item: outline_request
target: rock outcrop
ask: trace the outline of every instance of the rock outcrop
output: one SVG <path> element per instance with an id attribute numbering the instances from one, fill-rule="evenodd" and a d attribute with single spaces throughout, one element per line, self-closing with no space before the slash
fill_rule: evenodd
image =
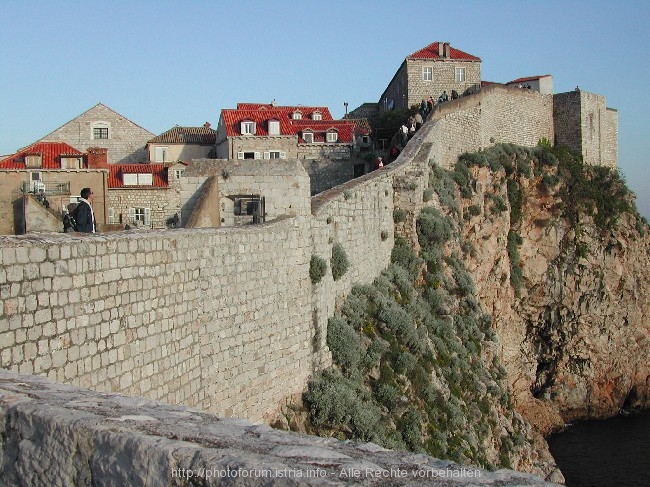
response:
<path id="1" fill-rule="evenodd" d="M 540 162 L 519 152 L 513 157 L 532 165 L 528 178 L 516 172 L 506 177 L 505 171 L 476 166 L 471 168 L 475 191 L 463 200 L 464 214 L 473 205 L 480 207 L 479 214 L 469 217 L 463 228 L 465 240 L 473 242 L 472 252 L 466 255 L 466 263 L 473 276 L 481 304 L 492 313 L 501 348 L 501 354 L 518 410 L 544 434 L 562 427 L 564 423 L 578 419 L 611 417 L 623 409 L 650 407 L 650 300 L 650 245 L 646 223 L 641 220 L 631 204 L 628 211 L 614 211 L 609 219 L 604 219 L 608 206 L 599 206 L 587 197 L 575 194 L 582 189 L 561 176 L 550 188 L 541 179 L 557 170 L 544 171 L 534 166 Z M 604 205 L 614 205 L 632 197 L 613 173 L 600 178 L 607 184 L 601 188 Z M 513 200 L 505 211 L 494 210 L 494 197 L 508 202 L 508 181 L 516 181 L 509 190 L 518 192 L 518 218 L 513 222 Z M 516 256 L 509 252 L 509 237 L 516 240 Z M 595 181 L 600 174 L 587 171 L 585 177 Z M 518 290 L 513 284 L 513 273 L 518 273 Z"/>

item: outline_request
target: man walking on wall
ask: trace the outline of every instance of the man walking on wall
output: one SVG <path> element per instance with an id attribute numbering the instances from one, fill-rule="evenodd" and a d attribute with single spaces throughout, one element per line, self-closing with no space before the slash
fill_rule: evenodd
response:
<path id="1" fill-rule="evenodd" d="M 77 231 L 88 233 L 96 233 L 96 224 L 93 210 L 91 205 L 93 200 L 93 191 L 89 188 L 82 188 L 80 195 L 79 203 L 75 211 L 75 218 L 77 227 Z"/>

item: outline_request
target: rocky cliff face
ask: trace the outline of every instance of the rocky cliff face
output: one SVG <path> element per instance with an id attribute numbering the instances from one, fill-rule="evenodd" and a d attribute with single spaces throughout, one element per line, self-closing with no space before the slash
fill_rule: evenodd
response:
<path id="1" fill-rule="evenodd" d="M 435 456 L 489 468 L 510 467 L 562 482 L 543 436 L 576 418 L 603 417 L 615 414 L 623 407 L 648 407 L 650 339 L 649 318 L 650 265 L 648 228 L 635 211 L 632 197 L 617 174 L 603 168 L 584 167 L 569 151 L 547 147 L 532 149 L 500 144 L 486 151 L 462 156 L 453 172 L 433 166 L 421 213 L 395 209 L 396 231 L 409 238 L 396 241 L 391 265 L 372 285 L 354 289 L 329 323 L 327 340 L 335 366 L 316 375 L 304 397 L 307 410 L 287 411 L 286 426 L 319 434 L 373 441 L 392 448 L 424 451 Z"/>
<path id="2" fill-rule="evenodd" d="M 470 169 L 472 190 L 463 201 L 464 214 L 471 213 L 472 206 L 482 208 L 463 225 L 464 238 L 474 243 L 474 250 L 466 256 L 467 265 L 474 278 L 480 303 L 492 313 L 496 331 L 500 339 L 501 353 L 517 408 L 529 421 L 545 434 L 567 422 L 580 418 L 601 418 L 615 415 L 623 408 L 647 408 L 650 404 L 650 302 L 647 297 L 650 290 L 650 246 L 646 225 L 634 211 L 629 194 L 617 176 L 601 170 L 585 168 L 581 177 L 578 164 L 565 169 L 561 161 L 546 166 L 533 154 L 516 151 L 504 158 L 507 167 L 473 165 Z M 510 202 L 507 209 L 494 211 L 494 197 Z M 509 174 L 507 169 L 518 162 L 523 163 L 528 172 L 514 170 Z"/>

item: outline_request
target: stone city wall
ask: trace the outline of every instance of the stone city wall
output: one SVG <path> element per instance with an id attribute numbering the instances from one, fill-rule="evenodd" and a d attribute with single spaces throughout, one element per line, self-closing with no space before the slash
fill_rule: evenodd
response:
<path id="1" fill-rule="evenodd" d="M 101 391 L 110 391 L 196 407 L 225 416 L 235 416 L 259 421 L 271 414 L 286 397 L 303 391 L 312 372 L 332 362 L 325 344 L 327 321 L 355 283 L 370 283 L 389 264 L 395 230 L 412 238 L 432 162 L 449 166 L 458 154 L 486 146 L 492 136 L 500 141 L 533 144 L 552 129 L 552 122 L 540 122 L 536 129 L 516 128 L 527 110 L 551 110 L 544 97 L 511 89 L 518 102 L 512 103 L 501 88 L 451 102 L 417 132 L 394 163 L 311 198 L 310 214 L 308 179 L 298 161 L 292 162 L 303 175 L 290 181 L 299 200 L 292 216 L 260 225 L 233 228 L 115 233 L 83 237 L 58 234 L 1 237 L 0 272 L 0 366 L 19 373 L 46 375 L 51 379 Z M 341 244 L 350 263 L 349 270 L 336 282 L 331 275 L 332 246 Z M 313 254 L 327 261 L 328 271 L 320 283 L 311 284 L 308 265 Z M 482 125 L 491 111 L 499 111 L 511 121 L 491 128 Z M 394 207 L 408 211 L 406 222 L 393 226 Z M 206 179 L 189 175 L 187 180 L 198 186 Z M 278 206 L 279 214 L 292 214 Z"/>
<path id="2" fill-rule="evenodd" d="M 402 486 L 485 485 L 550 487 L 554 485 L 532 475 L 506 470 L 491 472 L 409 452 L 390 451 L 370 443 L 356 443 L 280 431 L 239 419 L 225 419 L 192 409 L 113 394 L 101 394 L 67 385 L 53 384 L 44 378 L 20 375 L 0 370 L 0 476 L 3 485 L 42 487 L 79 485 L 171 487 L 202 485 L 288 486 L 295 485 L 320 487 L 364 484 Z"/>
<path id="3" fill-rule="evenodd" d="M 308 270 L 311 247 L 306 221 L 288 219 L 267 224 L 234 229 L 186 230 L 151 232 L 124 232 L 80 237 L 58 234 L 35 236 L 2 237 L 0 284 L 2 307 L 0 318 L 0 366 L 20 373 L 46 375 L 50 379 L 102 391 L 110 391 L 198 407 L 222 415 L 261 420 L 265 413 L 289 394 L 301 392 L 312 370 L 312 324 Z"/>

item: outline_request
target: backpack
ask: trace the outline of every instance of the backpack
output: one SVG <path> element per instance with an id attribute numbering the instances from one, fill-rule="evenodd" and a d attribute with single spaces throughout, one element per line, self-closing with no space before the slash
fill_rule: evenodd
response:
<path id="1" fill-rule="evenodd" d="M 73 231 L 77 231 L 76 219 L 75 218 L 74 214 L 69 213 L 65 213 L 63 217 L 63 220 L 64 232 L 68 232 L 70 228 Z"/>

